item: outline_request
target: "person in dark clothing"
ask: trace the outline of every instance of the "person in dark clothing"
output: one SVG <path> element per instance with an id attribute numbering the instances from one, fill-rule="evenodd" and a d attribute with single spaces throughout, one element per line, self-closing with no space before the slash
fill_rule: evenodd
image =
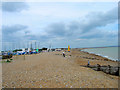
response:
<path id="1" fill-rule="evenodd" d="M 63 57 L 65 57 L 65 53 L 63 51 Z"/>
<path id="2" fill-rule="evenodd" d="M 90 65 L 89 59 L 88 62 L 87 66 L 89 67 Z"/>

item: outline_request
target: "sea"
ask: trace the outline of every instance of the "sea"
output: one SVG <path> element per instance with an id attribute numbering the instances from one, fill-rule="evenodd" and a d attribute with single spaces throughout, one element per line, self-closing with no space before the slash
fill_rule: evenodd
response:
<path id="1" fill-rule="evenodd" d="M 118 58 L 118 48 L 120 48 L 120 47 L 105 47 L 103 48 L 94 48 L 84 49 L 83 51 L 90 53 L 92 53 L 100 56 L 105 57 L 112 60 L 116 61 L 120 60 Z"/>

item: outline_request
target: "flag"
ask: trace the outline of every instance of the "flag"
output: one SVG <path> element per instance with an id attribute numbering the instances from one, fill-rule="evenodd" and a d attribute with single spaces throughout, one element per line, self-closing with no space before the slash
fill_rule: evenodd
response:
<path id="1" fill-rule="evenodd" d="M 37 52 L 40 50 L 36 49 L 36 53 Z"/>
<path id="2" fill-rule="evenodd" d="M 68 52 L 70 52 L 70 46 L 68 44 Z"/>

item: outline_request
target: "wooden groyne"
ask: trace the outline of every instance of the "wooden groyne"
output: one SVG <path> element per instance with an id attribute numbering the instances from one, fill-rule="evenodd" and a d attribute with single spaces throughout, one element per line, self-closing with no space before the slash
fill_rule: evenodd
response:
<path id="1" fill-rule="evenodd" d="M 99 64 L 95 65 L 87 65 L 83 67 L 87 67 L 90 68 L 96 71 L 102 71 L 107 74 L 118 76 L 120 76 L 119 73 L 119 69 L 120 67 L 116 66 L 109 66 L 111 65 L 106 66 L 102 66 Z"/>

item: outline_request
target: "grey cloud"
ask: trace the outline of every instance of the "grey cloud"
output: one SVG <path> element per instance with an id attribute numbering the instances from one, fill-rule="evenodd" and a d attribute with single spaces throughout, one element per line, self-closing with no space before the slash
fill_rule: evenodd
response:
<path id="1" fill-rule="evenodd" d="M 53 37 L 49 36 L 45 35 L 47 36 L 44 35 L 37 35 L 30 34 L 23 36 L 28 40 L 32 40 L 43 41 L 41 42 L 47 41 L 51 38 Z"/>
<path id="2" fill-rule="evenodd" d="M 28 40 L 36 40 L 37 38 L 37 36 L 31 34 L 29 35 L 25 35 L 24 37 Z"/>
<path id="3" fill-rule="evenodd" d="M 28 30 L 25 30 L 29 27 L 28 26 L 16 24 L 17 25 L 9 26 L 2 26 L 2 35 L 3 39 L 2 37 L 4 43 L 4 41 L 8 41 L 6 42 L 10 41 L 16 41 L 20 39 L 23 33 L 26 33 L 24 32 Z"/>
<path id="4" fill-rule="evenodd" d="M 25 31 L 25 33 L 26 35 L 30 33 L 30 31 Z"/>
<path id="5" fill-rule="evenodd" d="M 54 23 L 50 25 L 47 27 L 45 28 L 47 29 L 45 29 L 48 34 L 48 36 L 52 38 L 61 37 L 72 37 L 73 39 L 72 35 L 73 37 L 76 32 L 77 30 L 78 32 L 79 24 L 79 23 L 75 21 L 72 22 L 68 24 L 64 23 L 65 22 Z"/>
<path id="6" fill-rule="evenodd" d="M 102 38 L 106 39 L 107 38 L 116 38 L 118 36 L 118 32 L 117 31 L 113 33 L 114 32 L 107 32 L 96 29 L 94 30 L 92 31 L 94 32 L 85 33 L 79 36 L 79 38 L 84 39 L 92 39 L 96 38 L 94 39 Z"/>
<path id="7" fill-rule="evenodd" d="M 98 27 L 106 26 L 107 25 L 115 22 L 116 20 L 117 22 L 118 16 L 118 9 L 116 8 L 113 9 L 105 13 L 99 12 L 95 12 L 89 13 L 86 17 L 85 23 L 84 20 L 82 24 L 80 24 L 80 25 L 83 31 L 84 32 L 82 33 L 87 32 Z"/>
<path id="8" fill-rule="evenodd" d="M 56 36 L 64 36 L 66 33 L 66 27 L 64 23 L 60 22 L 61 23 L 54 23 L 50 25 L 46 28 L 46 30 L 48 33 L 49 34 Z"/>
<path id="9" fill-rule="evenodd" d="M 96 28 L 102 27 L 115 22 L 117 21 L 117 10 L 115 7 L 114 9 L 109 11 L 105 13 L 101 12 L 102 13 L 98 12 L 92 13 L 93 14 L 89 13 L 89 14 L 86 18 L 86 19 L 82 21 L 83 20 L 79 21 L 75 21 L 68 23 L 58 22 L 60 23 L 54 23 L 50 25 L 47 27 L 46 28 L 48 29 L 45 29 L 48 34 L 48 36 L 44 36 L 38 37 L 44 39 L 43 41 L 55 40 L 57 41 L 56 43 L 60 42 L 59 41 L 64 44 L 66 43 L 63 41 L 69 41 L 67 40 L 74 41 L 77 39 L 77 38 L 90 40 L 91 39 L 100 39 L 102 38 L 104 40 L 110 40 L 114 38 L 117 38 L 117 30 L 116 33 L 109 32 L 109 30 L 107 31 L 101 30 Z M 64 38 L 63 40 L 57 40 L 57 38 L 55 37 Z"/>
<path id="10" fill-rule="evenodd" d="M 12 26 L 3 27 L 3 30 L 7 30 L 2 32 L 7 33 L 12 35 L 11 33 L 12 33 L 24 30 L 25 34 L 23 38 L 29 40 L 37 40 L 43 42 L 48 42 L 50 40 L 54 40 L 54 41 L 56 40 L 55 44 L 56 43 L 62 43 L 60 44 L 63 45 L 62 42 L 64 42 L 65 44 L 67 40 L 74 41 L 76 39 L 92 39 L 96 38 L 94 39 L 106 38 L 104 39 L 109 38 L 109 39 L 112 38 L 117 37 L 117 33 L 106 32 L 102 30 L 102 31 L 99 29 L 96 28 L 102 27 L 115 22 L 117 21 L 117 9 L 112 9 L 114 10 L 111 10 L 105 13 L 101 12 L 99 12 L 89 13 L 85 20 L 81 21 L 75 21 L 68 23 L 61 22 L 57 23 L 55 23 L 51 24 L 44 29 L 47 34 L 48 35 L 34 35 L 28 31 L 26 31 L 27 27 L 28 26 L 22 26 L 18 25 L 16 28 Z M 16 36 L 10 37 L 11 36 L 6 36 L 6 37 L 15 39 L 16 40 L 18 39 L 14 37 Z M 56 37 L 63 38 L 61 41 L 61 42 L 58 42 L 60 41 L 56 39 L 58 38 Z M 10 33 L 8 33 L 9 31 Z"/>
<path id="11" fill-rule="evenodd" d="M 27 26 L 23 25 L 15 24 L 17 25 L 9 26 L 3 26 L 2 29 L 3 34 L 10 34 L 15 33 L 19 31 L 24 30 L 28 28 Z"/>
<path id="12" fill-rule="evenodd" d="M 24 2 L 3 2 L 2 5 L 2 10 L 8 12 L 19 12 L 23 10 L 28 9 L 29 6 Z"/>
<path id="13" fill-rule="evenodd" d="M 107 12 L 99 12 L 89 13 L 86 17 L 86 19 L 78 21 L 74 21 L 67 24 L 62 22 L 58 23 L 55 23 L 48 26 L 46 31 L 49 35 L 54 36 L 55 36 L 74 39 L 78 37 L 85 38 L 95 38 L 108 37 L 112 36 L 111 37 L 117 36 L 118 35 L 114 35 L 111 33 L 107 34 L 104 32 L 102 32 L 98 29 L 97 28 L 106 26 L 107 25 L 113 23 L 117 21 L 117 8 L 115 8 Z"/>
<path id="14" fill-rule="evenodd" d="M 75 21 L 71 22 L 68 26 L 70 31 L 71 30 L 76 30 L 80 28 L 79 25 L 80 27 L 79 22 Z"/>

